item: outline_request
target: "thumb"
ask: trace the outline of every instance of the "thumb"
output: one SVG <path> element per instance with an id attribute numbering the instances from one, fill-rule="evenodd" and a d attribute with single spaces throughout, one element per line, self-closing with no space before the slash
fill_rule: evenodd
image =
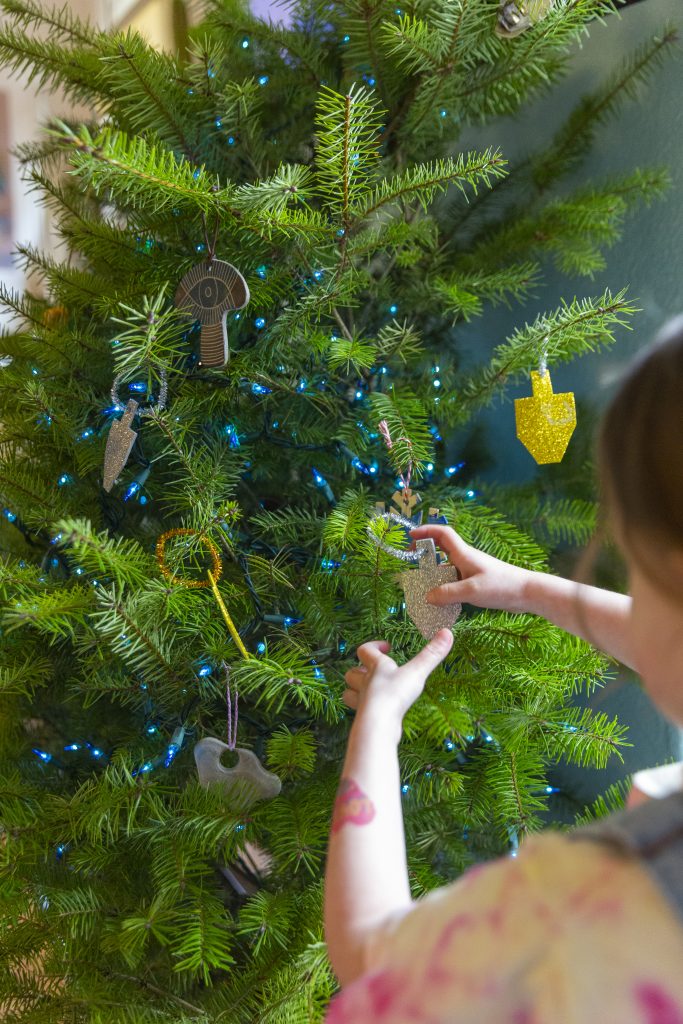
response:
<path id="1" fill-rule="evenodd" d="M 451 650 L 453 643 L 453 635 L 449 629 L 441 629 L 435 635 L 414 658 L 407 662 L 405 667 L 411 668 L 426 678 L 445 658 Z"/>
<path id="2" fill-rule="evenodd" d="M 469 602 L 474 592 L 469 578 L 446 583 L 436 587 L 429 591 L 425 596 L 427 603 L 432 605 L 441 606 L 464 602 Z"/>

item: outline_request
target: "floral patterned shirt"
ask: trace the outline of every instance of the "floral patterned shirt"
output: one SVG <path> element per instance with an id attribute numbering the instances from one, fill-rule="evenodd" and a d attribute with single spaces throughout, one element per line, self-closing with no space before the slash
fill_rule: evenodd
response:
<path id="1" fill-rule="evenodd" d="M 516 856 L 473 867 L 453 884 L 432 892 L 383 930 L 370 952 L 368 972 L 346 987 L 332 1002 L 325 1024 L 587 1024 L 683 1024 L 683 924 L 641 862 L 593 841 L 572 841 L 563 834 L 551 831 L 527 839 Z"/>

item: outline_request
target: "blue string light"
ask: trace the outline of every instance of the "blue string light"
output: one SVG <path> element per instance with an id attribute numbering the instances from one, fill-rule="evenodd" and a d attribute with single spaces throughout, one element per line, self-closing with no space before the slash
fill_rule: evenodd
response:
<path id="1" fill-rule="evenodd" d="M 257 653 L 262 654 L 266 652 L 266 644 L 262 641 L 260 641 L 257 645 Z"/>
<path id="2" fill-rule="evenodd" d="M 17 515 L 8 508 L 3 508 L 2 513 L 8 521 L 8 522 L 13 523 L 17 520 Z"/>
<path id="3" fill-rule="evenodd" d="M 259 383 L 253 382 L 250 386 L 251 394 L 258 395 L 264 395 L 272 393 L 272 389 L 271 389 L 266 386 Z"/>
<path id="4" fill-rule="evenodd" d="M 444 472 L 444 476 L 451 477 L 461 470 L 465 466 L 465 462 L 460 462 L 453 465 L 447 467 Z"/>
<path id="5" fill-rule="evenodd" d="M 389 312 L 393 315 L 395 315 L 398 311 L 398 305 L 396 304 L 392 304 L 389 308 Z"/>
<path id="6" fill-rule="evenodd" d="M 52 755 L 45 751 L 41 750 L 37 748 L 32 748 L 33 753 L 42 761 L 45 763 L 48 763 L 52 761 Z"/>
<path id="7" fill-rule="evenodd" d="M 259 76 L 258 80 L 258 84 L 261 86 L 265 86 L 268 82 L 270 77 L 266 74 Z"/>
<path id="8" fill-rule="evenodd" d="M 64 486 L 72 482 L 72 477 L 68 474 L 62 473 L 57 481 L 59 487 Z"/>
<path id="9" fill-rule="evenodd" d="M 203 678 L 210 675 L 212 671 L 212 666 L 209 664 L 203 664 L 200 668 L 198 672 L 198 676 Z"/>
<path id="10" fill-rule="evenodd" d="M 256 269 L 256 273 L 259 278 L 265 279 L 267 275 L 267 269 L 265 265 L 261 265 Z"/>
<path id="11" fill-rule="evenodd" d="M 240 447 L 240 440 L 236 429 L 233 424 L 229 424 L 224 427 L 224 432 L 228 440 L 229 446 L 231 448 L 236 448 Z"/>
<path id="12" fill-rule="evenodd" d="M 260 330 L 264 328 L 266 324 L 265 318 L 260 316 L 255 319 L 254 323 L 256 328 Z"/>

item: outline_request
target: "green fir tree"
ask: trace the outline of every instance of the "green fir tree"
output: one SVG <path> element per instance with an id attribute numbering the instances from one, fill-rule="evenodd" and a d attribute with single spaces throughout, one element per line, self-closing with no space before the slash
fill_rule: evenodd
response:
<path id="1" fill-rule="evenodd" d="M 238 0 L 211 0 L 181 54 L 158 53 L 134 32 L 107 33 L 33 0 L 2 0 L 1 63 L 94 112 L 88 123 L 55 122 L 22 154 L 28 186 L 54 216 L 63 245 L 56 256 L 20 246 L 20 259 L 41 286 L 20 296 L 3 289 L 2 302 L 15 316 L 0 344 L 12 361 L 0 374 L 1 792 L 2 847 L 0 997 L 3 1021 L 20 1022 L 302 1024 L 321 1020 L 336 986 L 322 941 L 322 876 L 330 818 L 351 714 L 342 702 L 343 676 L 359 641 L 383 636 L 406 658 L 423 642 L 406 615 L 394 576 L 405 565 L 376 545 L 375 502 L 389 501 L 409 463 L 425 509 L 436 506 L 469 542 L 517 564 L 545 570 L 558 544 L 585 542 L 594 525 L 595 507 L 554 488 L 504 501 L 468 464 L 449 474 L 442 437 L 475 424 L 478 411 L 528 375 L 544 351 L 550 367 L 611 344 L 636 309 L 618 281 L 614 293 L 575 298 L 520 328 L 472 369 L 458 363 L 458 325 L 500 302 L 519 303 L 541 283 L 546 262 L 591 278 L 633 204 L 651 201 L 666 185 L 665 171 L 644 169 L 567 194 L 556 188 L 586 153 L 601 125 L 647 78 L 675 39 L 666 29 L 578 107 L 547 147 L 511 168 L 500 151 L 459 152 L 460 129 L 510 114 L 562 76 L 573 46 L 594 19 L 614 11 L 604 0 L 566 0 L 514 41 L 496 36 L 497 0 L 319 0 L 297 1 L 289 28 L 256 20 Z M 619 722 L 571 706 L 572 693 L 601 684 L 611 666 L 589 646 L 532 617 L 466 609 L 455 627 L 455 650 L 407 717 L 401 752 L 410 871 L 416 897 L 450 880 L 475 860 L 504 853 L 541 824 L 548 802 L 548 769 L 561 758 L 600 768 L 627 740 Z M 228 315 L 229 360 L 223 368 L 198 364 L 199 329 L 174 307 L 176 285 L 192 266 L 215 255 L 240 269 L 252 294 L 247 308 Z M 280 796 L 251 805 L 198 782 L 192 748 L 204 736 L 226 737 L 226 665 L 239 701 L 238 741 L 282 781 Z M 106 438 L 121 409 L 109 395 L 116 376 L 122 405 L 132 395 L 147 409 L 127 464 L 110 493 L 102 487 Z M 219 590 L 250 657 L 242 657 L 210 589 L 182 587 L 177 579 L 206 580 L 214 549 L 223 561 Z M 164 577 L 154 554 L 158 536 L 177 527 L 195 532 L 167 540 Z M 388 453 L 378 430 L 384 419 L 395 442 Z M 403 529 L 392 525 L 384 540 L 404 545 Z"/>

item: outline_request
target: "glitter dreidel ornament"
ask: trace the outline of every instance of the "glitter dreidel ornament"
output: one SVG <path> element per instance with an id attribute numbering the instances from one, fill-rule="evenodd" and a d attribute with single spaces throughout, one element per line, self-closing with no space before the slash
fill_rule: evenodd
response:
<path id="1" fill-rule="evenodd" d="M 531 371 L 532 396 L 515 400 L 515 411 L 517 436 L 538 464 L 556 463 L 561 461 L 576 426 L 576 414 L 574 394 L 571 392 L 554 394 L 549 371 L 542 368 L 539 372 Z"/>
<path id="2" fill-rule="evenodd" d="M 439 564 L 437 560 L 435 544 L 431 538 L 416 541 L 417 569 L 411 569 L 401 573 L 399 578 L 405 595 L 406 609 L 411 619 L 424 638 L 430 640 L 441 628 L 451 628 L 457 620 L 463 607 L 458 603 L 442 606 L 436 606 L 426 602 L 426 594 L 431 590 L 446 583 L 455 582 L 461 578 L 456 566 Z"/>
<path id="3" fill-rule="evenodd" d="M 417 568 L 408 570 L 400 574 L 398 578 L 404 592 L 407 611 L 411 619 L 424 638 L 430 640 L 441 628 L 451 628 L 457 620 L 462 610 L 461 604 L 455 603 L 443 606 L 432 605 L 426 601 L 426 594 L 431 590 L 446 583 L 455 582 L 461 578 L 456 566 L 438 562 L 433 539 L 417 540 L 415 550 L 394 548 L 384 543 L 369 526 L 368 533 L 375 543 L 388 553 L 404 561 L 417 563 Z M 389 512 L 376 517 L 388 522 L 394 522 L 409 529 L 413 528 L 414 524 L 395 513 Z"/>
<path id="4" fill-rule="evenodd" d="M 226 319 L 229 311 L 242 309 L 249 302 L 250 294 L 246 280 L 235 267 L 223 260 L 211 259 L 191 268 L 180 281 L 175 296 L 175 305 L 184 313 L 201 324 L 200 349 L 200 363 L 206 367 L 221 367 L 228 361 L 228 341 Z"/>
<path id="5" fill-rule="evenodd" d="M 120 420 L 112 422 L 106 444 L 103 472 L 103 487 L 108 493 L 125 467 L 138 434 L 131 426 L 136 415 L 143 417 L 151 415 L 151 408 L 141 408 L 136 400 L 130 398 Z M 156 409 L 164 410 L 167 399 L 167 382 L 166 373 L 162 370 L 160 374 L 161 384 Z M 117 389 L 124 374 L 118 374 L 114 381 L 111 390 L 111 398 L 115 408 L 122 408 Z"/>
<path id="6" fill-rule="evenodd" d="M 555 4 L 555 0 L 506 0 L 502 0 L 499 7 L 495 29 L 496 34 L 501 38 L 512 39 L 521 34 L 544 18 Z"/>

